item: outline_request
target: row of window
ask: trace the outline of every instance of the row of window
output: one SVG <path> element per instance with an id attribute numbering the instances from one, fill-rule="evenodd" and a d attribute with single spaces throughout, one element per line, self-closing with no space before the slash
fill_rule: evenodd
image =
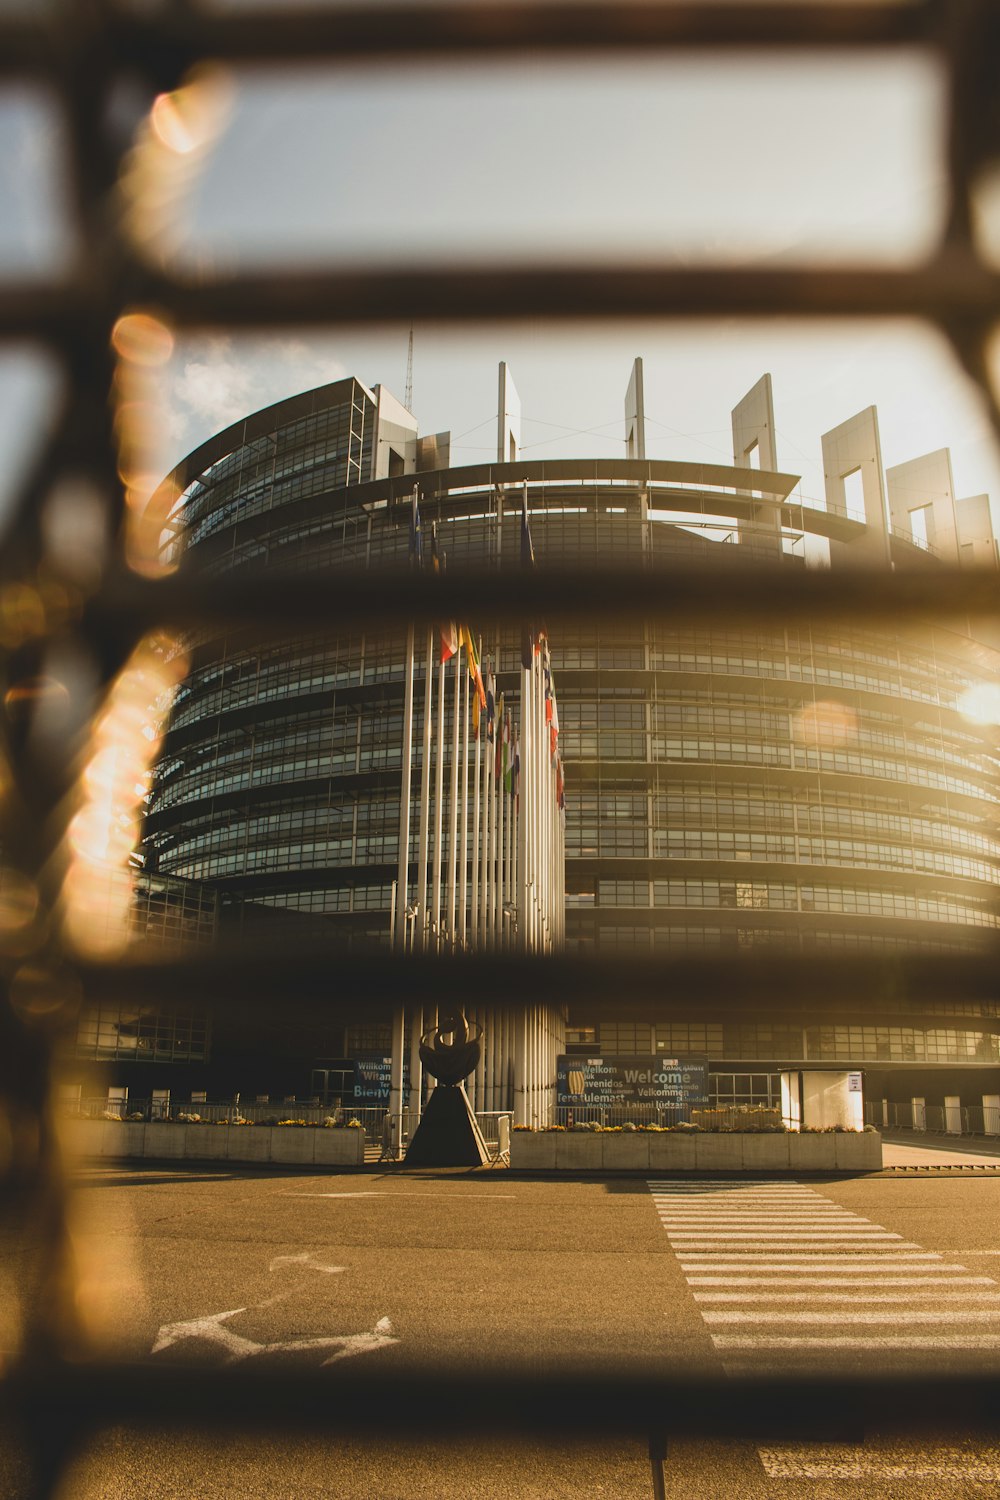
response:
<path id="1" fill-rule="evenodd" d="M 602 950 L 629 951 L 640 955 L 660 951 L 683 952 L 705 950 L 729 951 L 762 947 L 800 949 L 804 951 L 833 950 L 907 954 L 919 951 L 949 953 L 969 951 L 972 946 L 972 933 L 956 925 L 953 938 L 929 937 L 924 929 L 915 927 L 913 933 L 901 937 L 877 932 L 848 929 L 818 929 L 801 932 L 796 927 L 725 927 L 675 924 L 660 927 L 619 925 L 567 931 L 567 949 L 585 952 L 596 941 Z"/>
<path id="2" fill-rule="evenodd" d="M 146 1006 L 104 1002 L 84 1008 L 79 1018 L 76 1038 L 78 1056 L 139 1061 L 179 1062 L 208 1060 L 210 1044 L 210 1023 L 204 1015 L 198 1016 Z"/>
<path id="3" fill-rule="evenodd" d="M 600 880 L 597 890 L 597 904 L 603 907 L 709 908 L 760 909 L 814 912 L 836 912 L 918 920 L 956 921 L 993 927 L 1000 923 L 1000 907 L 997 903 L 964 899 L 940 892 L 919 894 L 904 890 L 749 880 L 689 879 L 681 880 Z M 593 904 L 593 894 L 587 902 L 569 897 L 573 905 Z"/>
<path id="4" fill-rule="evenodd" d="M 925 1029 L 903 1026 L 845 1025 L 806 1025 L 675 1022 L 637 1023 L 625 1021 L 601 1023 L 599 1028 L 569 1028 L 566 1041 L 594 1044 L 602 1054 L 644 1056 L 658 1053 L 670 1056 L 700 1055 L 746 1059 L 863 1062 L 959 1062 L 1000 1060 L 1000 1037 L 988 1032 L 954 1029 Z M 752 1087 L 763 1088 L 763 1079 L 755 1077 Z"/>

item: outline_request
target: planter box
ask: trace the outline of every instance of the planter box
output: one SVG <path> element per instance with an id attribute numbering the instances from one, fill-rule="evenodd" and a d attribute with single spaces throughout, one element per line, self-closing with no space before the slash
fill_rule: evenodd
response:
<path id="1" fill-rule="evenodd" d="M 515 1129 L 511 1133 L 510 1158 L 512 1167 L 534 1170 L 554 1170 L 556 1163 L 556 1154 L 555 1143 L 558 1138 L 558 1133 L 538 1133 Z"/>
<path id="2" fill-rule="evenodd" d="M 314 1131 L 314 1159 L 316 1164 L 361 1166 L 364 1162 L 364 1131 L 356 1128 L 319 1128 Z"/>
<path id="3" fill-rule="evenodd" d="M 274 1131 L 269 1127 L 230 1127 L 229 1161 L 259 1162 L 269 1162 L 271 1158 L 271 1138 Z"/>
<path id="4" fill-rule="evenodd" d="M 141 1155 L 154 1159 L 175 1159 L 184 1157 L 186 1126 L 174 1124 L 158 1123 L 151 1123 L 146 1126 Z"/>
<path id="5" fill-rule="evenodd" d="M 649 1163 L 651 1171 L 658 1172 L 674 1170 L 689 1171 L 694 1170 L 696 1165 L 696 1147 L 697 1133 L 656 1132 L 649 1135 Z"/>
<path id="6" fill-rule="evenodd" d="M 659 1173 L 677 1171 L 767 1172 L 861 1170 L 878 1170 L 881 1166 L 881 1137 L 876 1133 L 835 1132 L 819 1134 L 752 1132 L 534 1132 L 514 1131 L 511 1140 L 511 1167 L 518 1170 L 560 1171 L 626 1171 Z"/>
<path id="7" fill-rule="evenodd" d="M 743 1169 L 743 1135 L 734 1133 L 705 1133 L 695 1135 L 695 1163 L 698 1170 L 726 1171 Z"/>
<path id="8" fill-rule="evenodd" d="M 271 1163 L 313 1164 L 315 1160 L 315 1136 L 318 1132 L 314 1129 L 290 1126 L 282 1127 L 270 1127 L 271 1138 Z"/>
<path id="9" fill-rule="evenodd" d="M 226 1126 L 207 1124 L 189 1124 L 177 1128 L 183 1129 L 185 1140 L 184 1157 L 188 1159 L 224 1161 L 228 1159 L 228 1149 L 230 1128 Z"/>
<path id="10" fill-rule="evenodd" d="M 596 1132 L 568 1131 L 564 1133 L 554 1131 L 549 1138 L 556 1142 L 555 1159 L 557 1170 L 575 1170 L 598 1171 L 603 1170 L 603 1142 L 601 1134 Z"/>
<path id="11" fill-rule="evenodd" d="M 60 1123 L 60 1135 L 66 1150 L 71 1156 L 128 1159 L 268 1162 L 356 1167 L 364 1164 L 364 1131 L 356 1129 L 340 1129 L 217 1125 L 207 1124 L 118 1122 L 102 1120 L 67 1120 Z M 529 1137 L 547 1143 L 554 1140 L 554 1136 Z M 550 1165 L 554 1164 L 554 1147 L 548 1146 Z"/>
<path id="12" fill-rule="evenodd" d="M 790 1165 L 789 1136 L 778 1132 L 772 1134 L 766 1133 L 747 1133 L 742 1136 L 743 1148 L 743 1170 L 748 1171 L 787 1171 Z"/>
<path id="13" fill-rule="evenodd" d="M 799 1133 L 791 1132 L 789 1136 L 789 1161 L 792 1170 L 832 1170 L 836 1168 L 835 1135 Z"/>
<path id="14" fill-rule="evenodd" d="M 878 1132 L 862 1132 L 860 1133 L 837 1133 L 833 1135 L 837 1168 L 847 1170 L 880 1170 L 882 1166 L 882 1138 Z"/>
<path id="15" fill-rule="evenodd" d="M 650 1148 L 651 1134 L 636 1132 L 601 1135 L 596 1138 L 603 1144 L 602 1167 L 611 1170 L 637 1170 L 648 1171 L 650 1163 Z"/>

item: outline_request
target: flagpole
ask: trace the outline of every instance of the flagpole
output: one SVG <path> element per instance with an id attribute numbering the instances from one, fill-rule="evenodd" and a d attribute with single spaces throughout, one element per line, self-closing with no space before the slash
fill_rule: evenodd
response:
<path id="1" fill-rule="evenodd" d="M 483 728 L 481 711 L 477 707 L 477 732 L 475 740 L 473 791 L 474 802 L 473 807 L 470 908 L 471 944 L 477 951 L 481 949 L 479 918 L 479 899 L 480 883 L 479 876 L 480 832 L 481 768 L 481 755 Z M 481 659 L 481 639 L 480 641 L 480 661 Z"/>
<path id="2" fill-rule="evenodd" d="M 418 950 L 423 951 L 427 945 L 429 809 L 430 797 L 430 770 L 433 711 L 433 629 L 428 629 L 426 640 L 426 656 L 420 802 L 420 813 L 418 843 L 417 904 L 415 932 Z"/>
<path id="3" fill-rule="evenodd" d="M 445 663 L 440 660 L 438 668 L 438 700 L 434 811 L 434 838 L 432 876 L 432 933 L 434 950 L 439 952 L 441 947 L 441 899 L 443 812 L 445 674 Z"/>
<path id="4" fill-rule="evenodd" d="M 404 950 L 407 924 L 406 911 L 409 902 L 409 847 L 411 804 L 414 649 L 414 628 L 411 622 L 407 630 L 405 657 L 405 683 L 399 826 L 398 859 L 393 946 L 400 951 Z"/>
<path id="5" fill-rule="evenodd" d="M 461 774 L 461 831 L 459 841 L 459 889 L 458 902 L 460 927 L 459 932 L 460 947 L 465 950 L 467 937 L 467 914 L 468 842 L 469 740 L 469 674 L 467 661 L 466 670 L 461 680 L 460 709 L 462 721 Z"/>
<path id="6" fill-rule="evenodd" d="M 496 880 L 494 896 L 494 923 L 495 945 L 498 949 L 503 947 L 503 892 L 505 875 L 504 862 L 504 843 L 505 803 L 503 783 L 503 725 L 506 713 L 504 695 L 501 695 L 497 715 L 497 733 L 494 762 L 496 842 Z"/>
<path id="7" fill-rule="evenodd" d="M 453 952 L 456 948 L 456 913 L 458 866 L 458 807 L 459 765 L 461 678 L 461 649 L 460 644 L 454 655 L 452 748 L 449 803 L 450 821 L 449 825 L 448 906 L 448 942 Z"/>

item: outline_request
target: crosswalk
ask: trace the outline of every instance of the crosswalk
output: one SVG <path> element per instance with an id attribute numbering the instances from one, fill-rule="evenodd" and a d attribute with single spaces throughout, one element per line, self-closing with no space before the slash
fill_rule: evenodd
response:
<path id="1" fill-rule="evenodd" d="M 942 1352 L 1000 1350 L 1000 1285 L 831 1201 L 814 1187 L 796 1181 L 720 1181 L 703 1182 L 651 1181 L 649 1186 L 661 1221 L 726 1371 L 782 1372 L 810 1366 L 820 1357 L 828 1370 L 830 1355 L 870 1358 L 900 1352 L 934 1355 Z"/>
<path id="2" fill-rule="evenodd" d="M 660 1219 L 726 1373 L 740 1375 L 900 1367 L 911 1368 L 1000 1349 L 1000 1283 L 985 1275 L 974 1275 L 948 1255 L 930 1251 L 830 1200 L 815 1187 L 792 1181 L 721 1180 L 697 1182 L 651 1180 L 648 1184 Z M 875 1481 L 901 1479 L 938 1482 L 942 1496 L 970 1482 L 1000 1482 L 1000 1447 L 961 1449 L 877 1441 L 860 1446 L 778 1444 L 757 1449 L 764 1472 L 772 1479 Z"/>

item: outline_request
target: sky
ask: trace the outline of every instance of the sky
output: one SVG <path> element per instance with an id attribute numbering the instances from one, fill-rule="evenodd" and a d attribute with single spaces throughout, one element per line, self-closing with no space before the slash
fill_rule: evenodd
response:
<path id="1" fill-rule="evenodd" d="M 186 268 L 298 264 L 514 264 L 540 260 L 690 264 L 828 262 L 905 264 L 931 249 L 943 215 L 942 84 L 929 60 L 879 55 L 863 59 L 828 52 L 820 63 L 640 59 L 543 65 L 529 60 L 475 66 L 365 67 L 279 76 L 247 72 L 201 88 L 211 126 L 209 146 L 189 154 L 158 222 L 156 252 Z M 877 405 L 886 466 L 948 445 L 958 494 L 1000 493 L 1000 463 L 980 401 L 941 340 L 920 325 L 828 323 L 496 323 L 451 330 L 425 326 L 414 309 L 414 407 L 422 431 L 452 430 L 452 463 L 476 462 L 495 454 L 497 362 L 508 360 L 522 400 L 525 457 L 614 456 L 624 453 L 623 397 L 634 356 L 644 357 L 648 456 L 730 462 L 729 410 L 766 369 L 773 377 L 779 464 L 798 476 L 806 499 L 821 495 L 820 435 L 867 405 Z M 212 432 L 259 406 L 349 373 L 404 394 L 408 324 L 341 331 L 290 330 L 274 338 L 184 337 L 161 376 L 159 438 L 150 466 L 162 473 Z M 0 93 L 0 275 L 57 272 L 73 255 L 61 205 L 59 132 L 42 96 L 9 90 Z M 3 349 L 0 360 L 0 505 L 43 434 L 56 378 L 37 352 Z"/>

